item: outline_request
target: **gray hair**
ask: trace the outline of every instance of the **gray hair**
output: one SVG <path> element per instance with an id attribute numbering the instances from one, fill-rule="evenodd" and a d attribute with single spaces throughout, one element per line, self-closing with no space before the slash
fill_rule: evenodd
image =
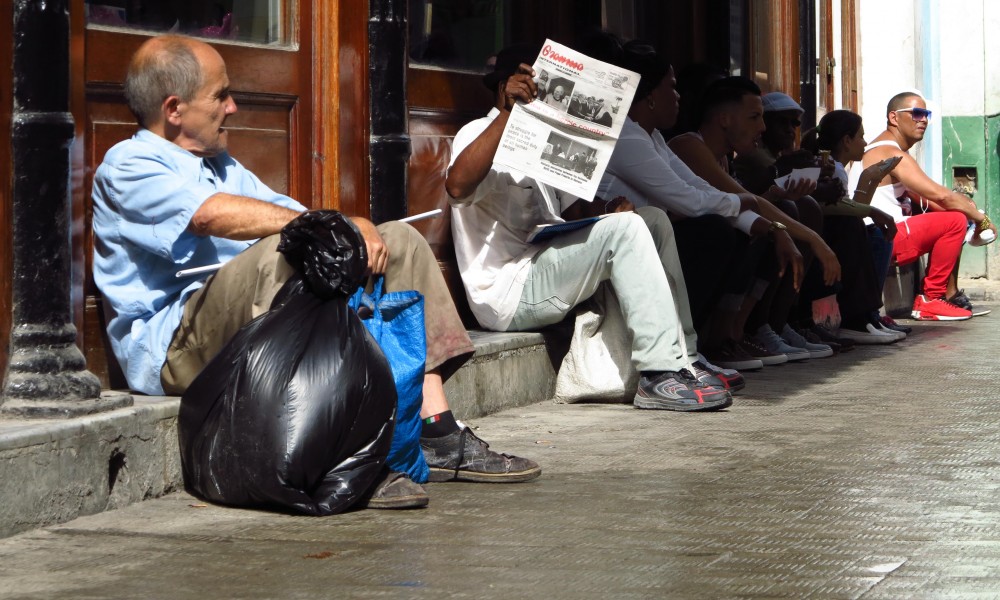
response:
<path id="1" fill-rule="evenodd" d="M 202 71 L 200 63 L 191 48 L 188 40 L 180 36 L 165 36 L 157 40 L 157 46 L 146 52 L 138 52 L 130 63 L 124 84 L 125 97 L 129 108 L 141 126 L 145 127 L 158 118 L 163 101 L 173 94 L 186 101 L 192 99 L 202 84 Z"/>

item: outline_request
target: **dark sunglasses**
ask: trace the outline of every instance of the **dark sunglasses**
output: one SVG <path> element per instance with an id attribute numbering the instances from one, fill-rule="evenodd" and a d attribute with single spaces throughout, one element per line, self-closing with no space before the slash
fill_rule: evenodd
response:
<path id="1" fill-rule="evenodd" d="M 892 112 L 910 112 L 912 119 L 916 122 L 925 121 L 930 122 L 932 115 L 932 111 L 924 108 L 913 107 L 911 108 L 898 109 Z"/>

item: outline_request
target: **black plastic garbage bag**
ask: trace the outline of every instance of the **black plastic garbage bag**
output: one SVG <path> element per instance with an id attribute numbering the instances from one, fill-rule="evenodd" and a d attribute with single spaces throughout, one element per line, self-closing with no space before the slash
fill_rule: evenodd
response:
<path id="1" fill-rule="evenodd" d="M 391 443 L 396 395 L 391 369 L 381 351 L 347 303 L 346 292 L 356 289 L 366 261 L 363 242 L 353 225 L 337 212 L 307 213 L 284 228 L 280 249 L 304 277 L 288 281 L 269 312 L 246 324 L 198 376 L 182 397 L 178 426 L 185 484 L 192 493 L 211 501 L 237 506 L 277 508 L 315 515 L 335 514 L 348 508 L 369 490 L 384 465 Z"/>

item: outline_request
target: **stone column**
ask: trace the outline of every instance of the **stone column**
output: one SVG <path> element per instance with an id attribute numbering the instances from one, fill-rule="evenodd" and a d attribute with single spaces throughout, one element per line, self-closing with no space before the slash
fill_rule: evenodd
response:
<path id="1" fill-rule="evenodd" d="M 66 0 L 14 0 L 13 107 L 11 137 L 13 164 L 12 225 L 13 266 L 12 293 L 13 318 L 9 366 L 4 380 L 1 413 L 25 417 L 69 417 L 132 405 L 131 395 L 101 395 L 99 379 L 87 370 L 84 358 L 77 345 L 71 310 L 70 149 L 74 135 L 74 123 L 69 110 L 69 18 Z"/>
<path id="2" fill-rule="evenodd" d="M 407 213 L 407 172 L 410 153 L 410 139 L 408 135 L 408 111 L 406 91 L 407 45 L 407 3 L 403 0 L 370 0 L 368 33 L 369 61 L 370 145 L 370 206 L 372 221 L 380 223 L 405 217 Z"/>

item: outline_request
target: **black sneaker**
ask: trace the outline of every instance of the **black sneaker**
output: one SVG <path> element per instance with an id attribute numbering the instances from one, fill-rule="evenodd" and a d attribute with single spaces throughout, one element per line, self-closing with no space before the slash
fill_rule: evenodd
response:
<path id="1" fill-rule="evenodd" d="M 878 317 L 881 323 L 886 328 L 908 334 L 912 333 L 912 327 L 901 325 L 888 315 Z"/>
<path id="2" fill-rule="evenodd" d="M 724 389 L 706 385 L 700 382 L 686 368 L 679 371 L 665 371 L 653 377 L 641 376 L 633 403 L 637 408 L 682 411 L 700 411 L 719 410 L 732 405 L 732 396 Z"/>
<path id="3" fill-rule="evenodd" d="M 839 351 L 842 352 L 853 350 L 856 345 L 854 341 L 848 338 L 841 337 L 836 335 L 824 326 L 819 324 L 813 324 L 809 329 L 816 337 L 822 343 L 828 344 L 832 342 L 838 344 L 840 347 Z"/>
<path id="4" fill-rule="evenodd" d="M 972 311 L 973 306 L 970 298 L 965 294 L 964 289 L 959 289 L 952 297 L 945 299 L 949 302 L 967 310 Z"/>
<path id="5" fill-rule="evenodd" d="M 420 442 L 425 458 L 430 470 L 429 482 L 458 481 L 498 483 L 511 483 L 528 481 L 539 476 L 541 472 L 539 465 L 529 459 L 498 453 L 489 449 L 489 445 L 467 427 L 462 426 L 460 430 L 446 436 L 434 438 L 421 437 Z"/>
<path id="6" fill-rule="evenodd" d="M 429 502 L 428 495 L 423 487 L 410 479 L 405 473 L 387 470 L 382 478 L 373 485 L 369 496 L 358 503 L 365 508 L 376 509 L 402 509 L 419 508 L 427 506 Z"/>
<path id="7" fill-rule="evenodd" d="M 752 358 L 736 341 L 728 340 L 718 347 L 713 349 L 706 349 L 705 356 L 710 362 L 725 369 L 738 370 L 755 370 L 763 368 L 763 363 L 759 360 Z"/>
<path id="8" fill-rule="evenodd" d="M 811 343 L 824 344 L 828 346 L 833 350 L 835 355 L 853 348 L 852 346 L 846 350 L 843 349 L 839 341 L 833 341 L 837 339 L 833 336 L 828 340 L 825 341 L 820 338 L 819 335 L 809 328 L 799 329 L 798 331 L 805 339 Z"/>
<path id="9" fill-rule="evenodd" d="M 946 298 L 945 301 L 971 312 L 973 316 L 983 316 L 990 313 L 992 309 L 976 309 L 968 296 L 965 294 L 964 289 L 960 289 L 955 295 L 950 298 Z"/>

